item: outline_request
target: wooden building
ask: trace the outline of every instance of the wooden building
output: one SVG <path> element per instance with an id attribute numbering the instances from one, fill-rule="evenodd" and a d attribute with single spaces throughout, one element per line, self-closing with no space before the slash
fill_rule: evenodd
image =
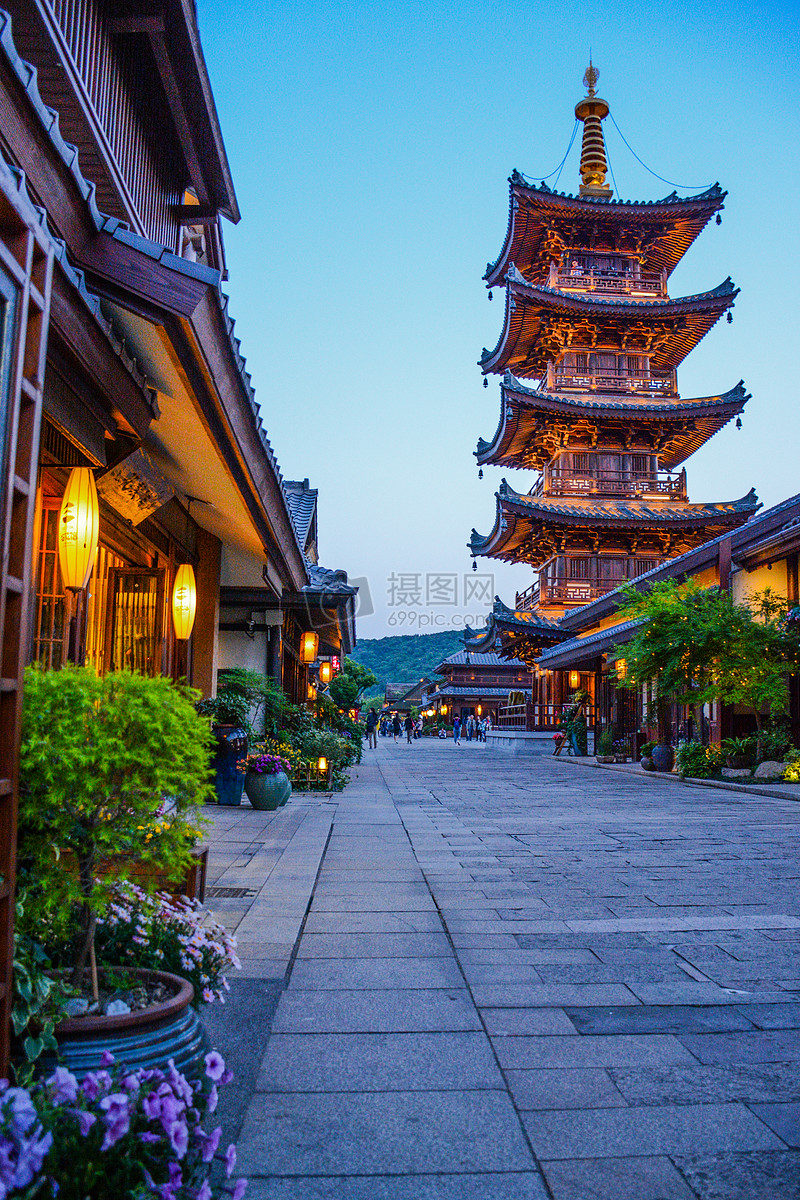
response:
<path id="1" fill-rule="evenodd" d="M 800 495 L 794 496 L 752 518 L 740 529 L 712 539 L 650 571 L 633 582 L 640 591 L 656 581 L 671 578 L 681 582 L 691 578 L 702 586 L 717 586 L 729 590 L 735 602 L 742 602 L 768 587 L 792 606 L 799 605 L 798 560 L 800 553 Z M 624 647 L 638 626 L 638 622 L 620 620 L 618 610 L 622 597 L 617 589 L 580 608 L 568 612 L 559 623 L 566 640 L 544 651 L 536 663 L 541 674 L 552 681 L 551 686 L 565 698 L 579 687 L 590 694 L 589 720 L 596 730 L 611 725 L 617 736 L 633 742 L 647 730 L 647 695 L 615 686 L 615 664 L 625 655 Z M 726 708 L 715 703 L 704 706 L 703 730 L 689 730 L 689 710 L 673 706 L 670 716 L 673 742 L 692 733 L 714 742 L 728 736 L 740 736 L 753 731 L 754 716 L 741 707 Z M 795 745 L 800 743 L 800 676 L 790 678 L 790 718 Z"/>
<path id="2" fill-rule="evenodd" d="M 499 709 L 509 704 L 509 697 L 519 696 L 515 703 L 527 704 L 532 700 L 532 683 L 530 670 L 523 661 L 490 652 L 476 652 L 466 649 L 449 656 L 435 668 L 435 674 L 441 677 L 427 692 L 426 703 L 451 722 L 456 715 L 464 720 L 470 716 L 491 718 L 492 725 L 497 725 Z"/>
<path id="3" fill-rule="evenodd" d="M 486 537 L 472 531 L 471 554 L 528 564 L 536 574 L 532 585 L 517 597 L 516 610 L 532 610 L 551 620 L 616 588 L 619 584 L 744 523 L 759 507 L 754 491 L 733 502 L 690 504 L 684 464 L 688 457 L 731 418 L 738 417 L 749 398 L 742 383 L 717 396 L 685 399 L 678 394 L 677 367 L 724 313 L 729 315 L 738 291 L 729 279 L 705 293 L 676 299 L 668 295 L 669 276 L 706 224 L 723 206 L 725 194 L 717 185 L 697 196 L 646 203 L 615 201 L 607 182 L 602 122 L 609 107 L 595 92 L 598 75 L 591 63 L 584 78 L 587 94 L 574 111 L 584 125 L 579 196 L 564 195 L 529 183 L 516 171 L 510 178 L 510 222 L 501 255 L 486 271 L 486 286 L 505 288 L 505 316 L 499 342 L 479 360 L 484 373 L 502 374 L 500 423 L 492 440 L 478 442 L 477 462 L 536 471 L 539 476 L 529 491 L 515 491 L 504 479 L 497 493 L 495 526 Z"/>
<path id="4" fill-rule="evenodd" d="M 69 657 L 104 670 L 125 667 L 187 680 L 212 695 L 220 668 L 244 663 L 275 677 L 298 702 L 307 696 L 307 669 L 299 651 L 304 631 L 319 632 L 321 652 L 345 653 L 354 640 L 354 591 L 343 572 L 325 571 L 317 563 L 315 510 L 306 522 L 294 487 L 283 480 L 263 423 L 221 286 L 226 274 L 221 222 L 240 218 L 191 0 L 170 0 L 148 7 L 123 0 L 13 0 L 0 15 L 0 306 L 3 342 L 0 417 L 2 577 L 0 581 L 0 958 L 0 1073 L 4 1064 L 12 919 L 16 781 L 22 670 L 31 659 L 56 668 Z M 99 545 L 88 586 L 68 594 L 61 576 L 56 545 L 59 512 L 72 468 L 89 468 L 98 492 Z M 177 636 L 171 608 L 180 568 L 191 568 L 196 585 L 196 613 L 190 636 Z"/>

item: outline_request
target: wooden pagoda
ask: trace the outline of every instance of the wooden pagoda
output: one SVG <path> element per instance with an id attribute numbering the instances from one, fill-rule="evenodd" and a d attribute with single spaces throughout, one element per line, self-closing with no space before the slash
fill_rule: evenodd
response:
<path id="1" fill-rule="evenodd" d="M 471 554 L 528 563 L 539 578 L 517 598 L 517 610 L 533 610 L 550 619 L 588 602 L 666 560 L 745 522 L 759 506 L 754 491 L 732 502 L 695 504 L 688 501 L 684 460 L 740 412 L 749 398 L 742 382 L 719 396 L 685 399 L 678 394 L 677 367 L 725 312 L 729 317 L 738 291 L 729 278 L 708 292 L 676 299 L 668 296 L 669 275 L 707 223 L 722 208 L 726 194 L 717 184 L 700 194 L 682 199 L 675 193 L 655 203 L 615 201 L 608 183 L 602 122 L 610 109 L 595 91 L 598 73 L 591 63 L 584 77 L 587 94 L 574 111 L 584 125 L 578 197 L 529 184 L 516 170 L 510 178 L 510 216 L 503 250 L 484 275 L 488 287 L 505 287 L 505 318 L 498 344 L 479 359 L 483 373 L 502 374 L 500 422 L 492 441 L 478 441 L 477 463 L 536 470 L 539 478 L 527 494 L 514 491 L 504 480 L 496 496 L 496 523 L 488 537 L 472 531 Z"/>

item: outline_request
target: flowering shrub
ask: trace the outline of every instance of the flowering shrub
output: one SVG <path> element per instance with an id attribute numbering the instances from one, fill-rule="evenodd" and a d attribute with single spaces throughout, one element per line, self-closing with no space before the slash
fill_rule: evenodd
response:
<path id="1" fill-rule="evenodd" d="M 28 1200 L 58 1196 L 60 1200 L 105 1200 L 109 1197 L 210 1200 L 227 1195 L 240 1200 L 246 1190 L 246 1180 L 212 1186 L 209 1177 L 215 1158 L 224 1164 L 225 1179 L 229 1181 L 237 1163 L 235 1145 L 220 1154 L 221 1126 L 207 1132 L 202 1126 L 217 1108 L 218 1088 L 233 1078 L 218 1051 L 205 1055 L 204 1079 L 190 1081 L 170 1063 L 168 1071 L 140 1069 L 131 1073 L 106 1052 L 101 1070 L 89 1073 L 81 1083 L 63 1066 L 31 1088 L 10 1087 L 7 1080 L 0 1080 L 0 1200 L 12 1197 Z"/>
<path id="2" fill-rule="evenodd" d="M 679 774 L 687 777 L 704 779 L 713 778 L 719 774 L 723 765 L 723 753 L 718 746 L 704 746 L 698 742 L 694 741 L 682 744 L 678 749 L 676 755 L 677 770 Z"/>
<path id="3" fill-rule="evenodd" d="M 237 769 L 242 771 L 268 775 L 274 775 L 282 772 L 291 777 L 292 763 L 285 758 L 272 753 L 267 752 L 262 748 L 256 748 L 237 764 Z"/>
<path id="4" fill-rule="evenodd" d="M 795 783 L 800 782 L 800 751 L 793 749 L 786 754 L 785 761 L 786 764 L 783 777 L 786 782 Z"/>
<path id="5" fill-rule="evenodd" d="M 216 1000 L 223 1002 L 228 986 L 224 971 L 241 966 L 236 953 L 236 939 L 221 925 L 210 918 L 199 902 L 162 893 L 149 895 L 130 882 L 116 885 L 105 914 L 98 921 L 96 936 L 98 954 L 104 965 L 141 967 L 172 972 L 190 981 L 194 987 L 196 1007 L 202 1001 L 210 1003 Z"/>

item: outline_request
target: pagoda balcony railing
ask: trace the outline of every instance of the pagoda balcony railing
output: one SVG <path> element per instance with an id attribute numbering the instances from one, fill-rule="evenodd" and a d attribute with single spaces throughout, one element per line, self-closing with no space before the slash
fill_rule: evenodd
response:
<path id="1" fill-rule="evenodd" d="M 532 495 L 571 496 L 581 496 L 585 495 L 647 499 L 687 500 L 686 471 L 675 472 L 645 473 L 598 471 L 594 473 L 577 471 L 565 468 L 546 468 L 533 490 Z"/>
<path id="2" fill-rule="evenodd" d="M 601 272 L 581 269 L 575 269 L 565 272 L 560 272 L 549 280 L 550 286 L 570 292 L 592 292 L 605 294 L 663 296 L 667 295 L 666 278 L 657 273 L 643 273 L 638 277 L 628 273 Z"/>
<path id="3" fill-rule="evenodd" d="M 535 609 L 539 601 L 540 587 L 538 578 L 536 581 L 523 591 L 516 594 L 515 607 L 516 611 L 531 611 Z"/>
<path id="4" fill-rule="evenodd" d="M 570 580 L 560 578 L 550 581 L 542 581 L 540 588 L 540 604 L 587 603 L 614 590 L 627 582 L 627 577 L 621 576 L 599 580 L 580 579 Z"/>
<path id="5" fill-rule="evenodd" d="M 549 363 L 547 373 L 544 383 L 547 389 L 605 393 L 612 392 L 620 392 L 637 394 L 643 398 L 654 395 L 678 395 L 674 378 L 655 378 L 643 375 L 622 375 L 610 373 L 578 373 L 574 371 L 554 369 Z"/>

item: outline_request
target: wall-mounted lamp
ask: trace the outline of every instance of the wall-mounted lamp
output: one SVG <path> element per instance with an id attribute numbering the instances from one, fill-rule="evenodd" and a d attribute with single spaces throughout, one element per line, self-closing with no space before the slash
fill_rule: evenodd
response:
<path id="1" fill-rule="evenodd" d="M 569 673 L 569 685 L 572 690 L 577 690 L 580 684 L 580 673 L 576 670 L 571 670 Z"/>
<path id="2" fill-rule="evenodd" d="M 319 644 L 319 635 L 313 631 L 303 633 L 301 647 L 301 661 L 305 664 L 313 663 L 317 657 Z"/>

